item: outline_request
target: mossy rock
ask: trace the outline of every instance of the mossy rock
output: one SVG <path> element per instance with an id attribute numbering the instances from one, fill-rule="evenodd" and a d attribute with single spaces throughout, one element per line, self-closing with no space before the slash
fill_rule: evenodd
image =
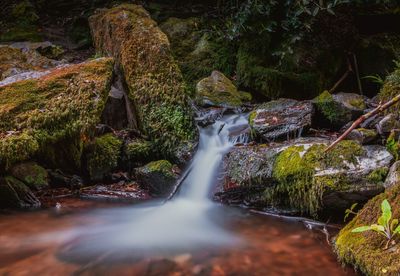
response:
<path id="1" fill-rule="evenodd" d="M 361 144 L 367 144 L 372 142 L 375 141 L 378 136 L 378 134 L 375 130 L 371 129 L 360 128 L 352 130 L 346 138 L 346 139 L 350 140 L 354 140 L 359 142 Z"/>
<path id="2" fill-rule="evenodd" d="M 11 176 L 0 177 L 0 208 L 35 208 L 40 207 L 40 202 L 28 187 L 23 183 L 17 179 Z"/>
<path id="3" fill-rule="evenodd" d="M 124 160 L 124 164 L 127 164 L 128 169 L 131 169 L 136 166 L 141 166 L 150 161 L 154 156 L 155 155 L 152 143 L 148 141 L 141 139 L 136 139 L 125 143 L 123 152 L 124 150 L 123 156 Z"/>
<path id="4" fill-rule="evenodd" d="M 83 145 L 94 133 L 95 126 L 100 122 L 100 118 L 109 92 L 113 69 L 113 60 L 109 58 L 103 58 L 54 70 L 42 78 L 17 82 L 0 88 L 0 170 L 9 168 L 14 164 L 35 157 L 49 168 L 60 168 L 69 171 L 80 170 Z"/>
<path id="5" fill-rule="evenodd" d="M 384 84 L 379 94 L 379 99 L 384 102 L 387 102 L 400 93 L 400 68 L 396 69 L 396 70 L 386 77 Z M 399 106 L 400 105 L 396 104 L 395 105 L 391 107 L 387 110 L 386 111 L 387 114 L 390 113 L 396 114 L 398 116 L 400 115 Z"/>
<path id="6" fill-rule="evenodd" d="M 149 163 L 141 168 L 137 168 L 134 172 L 139 183 L 144 189 L 148 190 L 151 195 L 157 197 L 163 197 L 167 196 L 171 193 L 178 178 L 174 171 L 174 166 L 169 161 L 165 160 L 160 160 Z"/>
<path id="7" fill-rule="evenodd" d="M 88 145 L 85 151 L 86 151 L 87 170 L 91 181 L 99 181 L 105 179 L 118 165 L 121 155 L 121 151 L 123 142 L 112 134 L 107 134 L 102 136 L 95 138 L 93 142 Z"/>
<path id="8" fill-rule="evenodd" d="M 332 94 L 327 91 L 325 91 L 314 99 L 313 102 L 316 108 L 316 116 L 314 116 L 314 120 L 313 124 L 317 127 L 324 127 L 328 128 L 339 129 L 349 122 L 356 119 L 363 114 L 364 109 L 366 109 L 366 105 L 364 97 L 360 95 L 352 93 L 344 93 Z"/>
<path id="9" fill-rule="evenodd" d="M 23 182 L 30 188 L 33 190 L 39 190 L 43 189 L 48 188 L 49 184 L 49 178 L 48 173 L 45 168 L 41 167 L 41 166 L 34 162 L 27 162 L 25 163 L 21 163 L 14 166 L 10 171 L 11 175 L 17 179 Z"/>
<path id="10" fill-rule="evenodd" d="M 358 270 L 366 275 L 397 275 L 400 270 L 400 252 L 399 247 L 400 241 L 398 236 L 396 239 L 398 245 L 388 250 L 384 249 L 386 240 L 376 232 L 370 231 L 362 233 L 352 233 L 352 230 L 358 227 L 367 225 L 376 224 L 381 213 L 381 204 L 383 200 L 387 199 L 392 206 L 392 218 L 400 218 L 400 186 L 398 182 L 396 185 L 371 200 L 360 210 L 355 218 L 340 231 L 335 241 L 335 250 L 341 262 L 354 266 Z"/>
<path id="11" fill-rule="evenodd" d="M 202 80 L 197 84 L 196 89 L 198 100 L 201 106 L 210 106 L 233 107 L 240 107 L 243 103 L 251 101 L 251 94 L 244 92 L 239 91 L 233 83 L 225 75 L 218 71 L 213 71 L 210 77 L 206 78 Z"/>
<path id="12" fill-rule="evenodd" d="M 117 63 L 122 67 L 129 90 L 129 97 L 136 107 L 142 131 L 146 133 L 162 155 L 169 158 L 174 159 L 174 153 L 181 143 L 195 138 L 196 130 L 194 125 L 186 87 L 181 72 L 172 55 L 168 38 L 159 28 L 156 22 L 151 19 L 147 11 L 137 5 L 124 4 L 113 8 L 99 11 L 89 19 L 95 45 L 98 52 L 109 56 L 113 56 L 117 59 Z"/>

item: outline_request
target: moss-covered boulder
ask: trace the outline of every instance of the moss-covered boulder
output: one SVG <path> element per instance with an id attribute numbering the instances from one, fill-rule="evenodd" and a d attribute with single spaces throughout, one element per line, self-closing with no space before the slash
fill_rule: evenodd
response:
<path id="1" fill-rule="evenodd" d="M 361 272 L 367 275 L 390 275 L 394 276 L 399 274 L 400 268 L 400 252 L 399 245 L 400 241 L 398 236 L 396 239 L 397 245 L 385 250 L 386 239 L 376 232 L 370 231 L 362 233 L 352 233 L 352 230 L 361 226 L 376 224 L 381 214 L 381 204 L 384 199 L 388 200 L 392 208 L 392 219 L 400 219 L 400 184 L 398 183 L 385 192 L 369 201 L 358 213 L 356 217 L 347 225 L 341 230 L 335 241 L 335 250 L 340 260 L 344 263 L 352 265 Z"/>
<path id="2" fill-rule="evenodd" d="M 174 152 L 182 143 L 195 138 L 195 130 L 193 122 L 186 89 L 181 72 L 172 55 L 168 38 L 151 18 L 147 11 L 137 5 L 124 4 L 110 9 L 100 10 L 89 19 L 95 45 L 98 52 L 110 56 L 114 56 L 121 67 L 129 90 L 129 97 L 134 103 L 141 126 L 141 130 L 147 134 L 162 154 L 166 157 L 174 158 Z"/>
<path id="3" fill-rule="evenodd" d="M 27 162 L 25 163 L 21 163 L 14 166 L 10 171 L 11 175 L 17 179 L 23 182 L 30 188 L 33 190 L 39 190 L 44 189 L 49 187 L 49 178 L 47 170 L 34 162 Z"/>
<path id="4" fill-rule="evenodd" d="M 123 165 L 129 170 L 135 167 L 142 166 L 149 162 L 155 155 L 152 143 L 148 141 L 141 139 L 135 139 L 126 142 L 123 148 Z"/>
<path id="5" fill-rule="evenodd" d="M 15 163 L 27 160 L 33 157 L 50 168 L 59 168 L 69 171 L 80 170 L 83 145 L 94 133 L 95 126 L 99 123 L 102 111 L 109 92 L 113 69 L 113 60 L 109 58 L 103 58 L 54 70 L 43 78 L 17 82 L 0 88 L 0 169 L 8 169 Z"/>
<path id="6" fill-rule="evenodd" d="M 41 206 L 40 202 L 28 187 L 23 183 L 17 179 L 11 176 L 4 177 L 0 177 L 0 208 L 36 208 Z"/>
<path id="7" fill-rule="evenodd" d="M 95 138 L 93 142 L 88 145 L 85 150 L 85 157 L 87 164 L 87 170 L 89 177 L 91 181 L 99 181 L 106 178 L 118 165 L 121 155 L 121 151 L 123 142 L 112 134 L 107 134 L 102 136 Z"/>
<path id="8" fill-rule="evenodd" d="M 303 214 L 316 215 L 321 212 L 336 212 L 345 210 L 355 202 L 364 202 L 383 191 L 383 185 L 392 157 L 382 146 L 362 146 L 354 141 L 342 141 L 332 151 L 324 152 L 329 141 L 323 139 L 307 138 L 288 143 L 279 144 L 236 147 L 224 158 L 225 178 L 222 196 L 229 202 L 229 195 L 235 196 L 239 188 L 246 197 L 242 203 L 249 203 L 256 202 L 264 207 L 274 207 L 282 209 L 291 209 Z"/>
<path id="9" fill-rule="evenodd" d="M 175 172 L 174 166 L 169 161 L 165 160 L 158 160 L 160 161 L 155 161 L 134 170 L 134 173 L 138 181 L 142 188 L 148 190 L 151 195 L 157 197 L 163 197 L 167 196 L 171 193 L 178 178 L 178 176 Z"/>
<path id="10" fill-rule="evenodd" d="M 302 102 L 290 99 L 279 99 L 279 100 L 268 102 L 257 106 L 256 109 L 251 112 L 249 118 L 249 123 L 255 134 L 266 141 L 272 141 L 281 138 L 287 139 L 291 137 L 297 137 L 303 133 L 305 133 L 311 125 L 312 116 L 314 111 L 313 106 L 311 102 L 305 101 Z"/>
<path id="11" fill-rule="evenodd" d="M 377 123 L 376 128 L 380 135 L 384 137 L 388 137 L 392 130 L 400 128 L 400 122 L 398 116 L 393 113 L 390 113 L 383 118 Z"/>
<path id="12" fill-rule="evenodd" d="M 345 93 L 331 94 L 327 91 L 325 91 L 314 99 L 313 102 L 316 108 L 316 116 L 314 117 L 313 124 L 317 127 L 324 127 L 328 128 L 339 129 L 349 122 L 356 119 L 364 113 L 362 112 L 366 109 L 366 105 L 365 98 L 361 95 L 350 93 Z"/>
<path id="13" fill-rule="evenodd" d="M 358 128 L 353 130 L 352 130 L 346 138 L 346 139 L 350 140 L 354 140 L 359 142 L 361 144 L 367 144 L 372 142 L 375 141 L 378 136 L 378 132 L 372 129 Z"/>
<path id="14" fill-rule="evenodd" d="M 218 71 L 213 71 L 210 77 L 205 78 L 198 82 L 196 87 L 196 91 L 198 99 L 198 103 L 203 106 L 210 106 L 233 107 L 238 107 L 247 102 L 251 101 L 251 94 L 244 92 L 239 91 L 233 83 L 225 75 Z"/>
<path id="15" fill-rule="evenodd" d="M 386 77 L 384 84 L 379 94 L 379 99 L 384 102 L 387 102 L 400 93 L 400 65 L 396 70 Z M 396 114 L 397 116 L 400 115 L 400 113 L 398 103 L 387 110 L 386 112 Z"/>

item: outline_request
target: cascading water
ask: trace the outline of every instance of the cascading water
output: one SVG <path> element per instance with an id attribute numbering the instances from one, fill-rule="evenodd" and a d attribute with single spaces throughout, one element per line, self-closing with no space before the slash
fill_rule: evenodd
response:
<path id="1" fill-rule="evenodd" d="M 200 129 L 200 138 L 198 150 L 189 168 L 189 172 L 181 186 L 180 190 L 173 199 L 162 205 L 139 205 L 134 207 L 97 211 L 96 216 L 104 219 L 104 223 L 79 228 L 69 233 L 57 233 L 55 237 L 70 240 L 80 240 L 74 244 L 73 255 L 91 254 L 109 250 L 111 247 L 115 250 L 135 250 L 139 249 L 143 251 L 178 250 L 192 250 L 199 247 L 231 244 L 239 240 L 224 229 L 221 224 L 225 215 L 221 206 L 211 201 L 208 196 L 210 189 L 217 179 L 218 170 L 223 157 L 235 143 L 246 142 L 248 137 L 239 130 L 248 128 L 246 115 L 229 115 L 222 118 L 210 126 Z"/>

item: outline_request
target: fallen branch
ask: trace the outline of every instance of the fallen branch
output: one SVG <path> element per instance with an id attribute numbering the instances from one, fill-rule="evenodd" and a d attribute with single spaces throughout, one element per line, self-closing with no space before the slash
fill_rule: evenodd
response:
<path id="1" fill-rule="evenodd" d="M 346 71 L 343 76 L 339 79 L 329 91 L 329 93 L 331 93 L 332 94 L 339 86 L 353 71 L 351 64 L 349 60 L 350 59 L 347 59 L 348 67 Z"/>
<path id="2" fill-rule="evenodd" d="M 183 182 L 184 182 L 192 170 L 193 168 L 193 166 L 192 166 L 186 170 L 184 174 L 179 180 L 175 186 L 173 190 L 168 197 L 164 202 L 165 204 L 168 201 L 170 201 L 178 191 Z"/>
<path id="3" fill-rule="evenodd" d="M 348 136 L 351 131 L 353 130 L 363 122 L 368 119 L 375 115 L 380 113 L 400 101 L 400 94 L 399 94 L 392 99 L 384 104 L 379 104 L 378 107 L 367 113 L 358 118 L 344 133 L 327 148 L 326 148 L 324 152 L 327 152 L 334 148 L 338 143 Z"/>

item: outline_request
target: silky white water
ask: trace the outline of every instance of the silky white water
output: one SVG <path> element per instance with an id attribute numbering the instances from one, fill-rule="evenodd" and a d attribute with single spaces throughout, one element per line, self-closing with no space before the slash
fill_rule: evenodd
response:
<path id="1" fill-rule="evenodd" d="M 118 208 L 95 211 L 93 215 L 95 222 L 75 228 L 67 232 L 48 234 L 40 238 L 41 243 L 47 239 L 52 241 L 57 240 L 66 242 L 74 240 L 74 254 L 89 254 L 112 250 L 131 250 L 154 251 L 159 252 L 165 250 L 192 250 L 198 247 L 227 245 L 238 241 L 237 237 L 223 229 L 224 221 L 227 215 L 224 211 L 223 207 L 213 202 L 209 198 L 210 190 L 217 179 L 220 165 L 225 154 L 237 143 L 246 142 L 247 136 L 242 134 L 234 135 L 234 130 L 241 126 L 247 127 L 247 115 L 231 115 L 225 116 L 214 124 L 205 128 L 200 128 L 200 137 L 198 150 L 189 168 L 189 172 L 180 189 L 173 199 L 163 204 L 157 203 L 140 204 L 132 207 Z"/>

